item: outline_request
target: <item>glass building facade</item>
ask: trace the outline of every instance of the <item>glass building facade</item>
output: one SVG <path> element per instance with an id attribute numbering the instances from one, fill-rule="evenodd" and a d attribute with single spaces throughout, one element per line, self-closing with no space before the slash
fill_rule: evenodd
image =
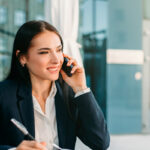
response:
<path id="1" fill-rule="evenodd" d="M 106 102 L 107 104 L 106 91 L 106 60 L 107 40 L 107 23 L 108 1 L 94 0 L 81 0 L 80 3 L 80 18 L 79 35 L 82 46 L 83 57 L 86 76 L 88 86 L 91 88 L 94 94 L 99 105 L 100 105 L 105 116 L 107 119 L 107 109 Z"/>
<path id="2" fill-rule="evenodd" d="M 81 51 L 83 58 L 87 81 L 88 86 L 90 86 L 93 92 L 107 119 L 109 129 L 111 133 L 142 133 L 144 128 L 146 133 L 150 132 L 150 95 L 149 97 L 150 83 L 149 79 L 150 71 L 149 72 L 150 64 L 150 48 L 149 44 L 150 38 L 150 17 L 149 0 L 95 0 L 80 0 L 80 15 L 78 41 L 82 46 Z M 25 22 L 31 20 L 41 20 L 45 19 L 44 12 L 44 6 L 45 0 L 0 0 L 0 80 L 4 79 L 9 71 L 14 37 L 19 27 Z M 130 55 L 121 55 L 125 52 L 134 52 L 136 59 L 136 54 L 145 53 L 144 62 L 139 64 L 132 64 L 128 62 L 125 64 L 116 62 L 119 56 L 122 60 Z M 146 22 L 146 28 L 142 29 L 143 18 Z M 115 60 L 109 61 L 112 56 L 115 56 Z M 142 45 L 142 41 L 144 38 L 143 47 Z M 109 51 L 112 54 L 109 56 Z"/>
<path id="3" fill-rule="evenodd" d="M 10 60 L 12 52 L 13 43 L 14 37 L 18 29 L 21 25 L 27 21 L 32 20 L 40 20 L 44 19 L 44 0 L 4 0 L 0 0 L 0 80 L 4 79 L 8 73 L 10 66 Z"/>

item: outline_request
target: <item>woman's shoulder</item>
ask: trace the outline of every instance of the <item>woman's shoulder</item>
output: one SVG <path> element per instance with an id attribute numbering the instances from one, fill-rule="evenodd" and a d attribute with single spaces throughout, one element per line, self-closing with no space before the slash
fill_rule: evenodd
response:
<path id="1" fill-rule="evenodd" d="M 6 90 L 8 91 L 12 89 L 16 89 L 14 88 L 17 87 L 17 82 L 15 80 L 7 79 L 0 82 L 0 92 L 4 91 L 3 92 Z"/>
<path id="2" fill-rule="evenodd" d="M 3 80 L 5 81 L 1 81 L 0 84 L 0 108 L 1 110 L 4 105 L 4 107 L 7 106 L 9 103 L 11 107 L 13 103 L 15 101 L 12 101 L 17 99 L 15 99 L 17 90 L 18 85 L 17 87 L 17 82 L 13 80 Z"/>

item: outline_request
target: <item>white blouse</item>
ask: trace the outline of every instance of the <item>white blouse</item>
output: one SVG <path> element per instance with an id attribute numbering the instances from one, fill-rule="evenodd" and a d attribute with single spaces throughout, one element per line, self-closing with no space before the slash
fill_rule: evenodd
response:
<path id="1" fill-rule="evenodd" d="M 41 142 L 43 141 L 46 142 L 46 146 L 48 150 L 55 150 L 54 146 L 53 148 L 53 143 L 57 145 L 59 145 L 58 135 L 57 128 L 56 115 L 55 104 L 55 100 L 54 98 L 56 94 L 57 90 L 55 82 L 54 83 L 53 81 L 51 90 L 49 94 L 49 95 L 46 100 L 45 111 L 45 113 L 44 114 L 40 106 L 40 105 L 35 97 L 35 96 L 32 95 L 34 111 L 35 129 L 35 137 L 36 141 Z M 85 93 L 86 93 L 90 92 L 90 88 L 86 88 L 88 89 L 85 89 L 76 93 L 75 96 L 76 97 L 77 97 Z M 14 150 L 17 148 L 11 148 L 8 150 Z"/>
<path id="2" fill-rule="evenodd" d="M 54 144 L 58 145 L 58 141 L 57 124 L 56 119 L 55 102 L 54 97 L 55 97 L 57 90 L 55 83 L 56 82 L 53 82 L 51 90 L 48 97 L 47 96 L 45 107 L 45 112 L 44 114 L 40 106 L 40 105 L 34 96 L 32 94 L 33 100 L 34 111 L 35 125 L 35 137 L 36 141 L 40 142 L 44 141 L 46 142 L 46 146 L 48 149 L 49 150 L 54 150 L 53 145 L 51 144 L 56 143 Z"/>

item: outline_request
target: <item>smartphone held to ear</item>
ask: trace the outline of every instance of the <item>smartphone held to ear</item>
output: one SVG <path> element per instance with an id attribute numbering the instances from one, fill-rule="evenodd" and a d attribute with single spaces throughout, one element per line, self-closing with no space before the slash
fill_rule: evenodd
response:
<path id="1" fill-rule="evenodd" d="M 70 77 L 72 76 L 72 75 L 71 71 L 73 67 L 72 63 L 71 66 L 67 66 L 67 64 L 69 60 L 68 58 L 64 57 L 64 62 L 62 66 L 63 71 Z"/>

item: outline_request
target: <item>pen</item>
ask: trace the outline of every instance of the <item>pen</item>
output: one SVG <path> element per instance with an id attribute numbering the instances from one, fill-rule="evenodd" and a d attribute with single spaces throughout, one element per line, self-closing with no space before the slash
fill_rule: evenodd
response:
<path id="1" fill-rule="evenodd" d="M 27 130 L 23 124 L 16 120 L 17 119 L 12 118 L 11 121 L 25 136 L 28 136 L 26 137 L 30 140 L 35 140 L 35 139 Z"/>
<path id="2" fill-rule="evenodd" d="M 23 124 L 16 120 L 17 119 L 12 118 L 11 121 L 24 135 L 28 137 L 29 140 L 34 140 L 35 142 L 35 138 L 31 135 Z M 58 149 L 61 150 L 70 150 L 68 149 L 64 149 L 53 143 L 53 146 Z"/>

